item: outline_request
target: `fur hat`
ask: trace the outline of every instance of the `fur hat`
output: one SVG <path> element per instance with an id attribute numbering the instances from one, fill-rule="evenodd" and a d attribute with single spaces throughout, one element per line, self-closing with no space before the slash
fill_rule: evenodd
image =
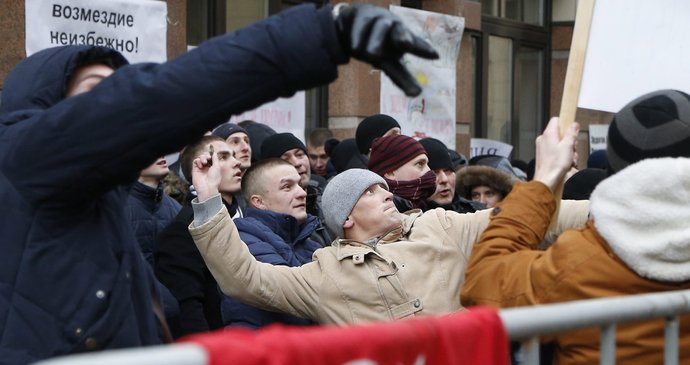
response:
<path id="1" fill-rule="evenodd" d="M 387 173 L 394 171 L 420 154 L 427 154 L 424 148 L 421 144 L 411 137 L 403 135 L 392 135 L 375 139 L 372 145 L 370 157 L 368 164 L 368 169 L 382 176 Z"/>
<path id="2" fill-rule="evenodd" d="M 389 130 L 396 127 L 400 128 L 399 123 L 393 118 L 384 114 L 376 114 L 363 119 L 357 127 L 355 138 L 358 149 L 361 154 L 368 154 L 374 140 L 384 135 Z"/>
<path id="3" fill-rule="evenodd" d="M 362 169 L 354 168 L 342 172 L 331 179 L 325 189 L 322 196 L 322 210 L 326 226 L 340 238 L 344 238 L 343 224 L 358 201 L 363 192 L 368 188 L 377 184 L 383 184 L 388 190 L 388 186 L 382 177 L 368 170 Z"/>
<path id="4" fill-rule="evenodd" d="M 471 199 L 471 189 L 477 186 L 487 186 L 501 193 L 504 197 L 511 191 L 514 184 L 518 180 L 516 177 L 496 168 L 485 166 L 467 166 L 458 171 L 456 179 L 456 190 L 458 195 L 467 199 Z"/>
<path id="5" fill-rule="evenodd" d="M 607 152 L 610 172 L 614 173 L 633 163 L 647 158 L 662 157 L 690 157 L 690 96 L 680 91 L 674 90 L 661 90 L 646 94 L 632 101 L 622 108 L 614 117 L 608 131 Z"/>

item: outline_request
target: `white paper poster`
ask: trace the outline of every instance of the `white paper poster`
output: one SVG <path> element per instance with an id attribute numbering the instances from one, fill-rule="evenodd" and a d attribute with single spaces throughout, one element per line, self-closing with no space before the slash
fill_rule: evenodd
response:
<path id="1" fill-rule="evenodd" d="M 390 6 L 390 11 L 399 16 L 414 33 L 431 43 L 440 55 L 438 60 L 431 61 L 407 54 L 404 57 L 404 63 L 423 88 L 423 93 L 414 98 L 408 98 L 382 71 L 381 76 L 380 109 L 381 113 L 389 115 L 398 121 L 404 134 L 412 136 L 428 136 L 441 140 L 447 147 L 455 149 L 456 131 L 456 66 L 465 22 L 464 18 L 397 6 Z"/>
<path id="2" fill-rule="evenodd" d="M 477 156 L 486 155 L 496 155 L 504 157 L 509 158 L 511 151 L 512 153 L 513 146 L 509 144 L 502 142 L 494 140 L 478 138 L 471 138 L 470 143 L 470 158 Z"/>
<path id="3" fill-rule="evenodd" d="M 591 109 L 615 113 L 619 111 L 625 104 L 646 93 L 662 89 L 677 89 L 690 94 L 690 68 L 687 63 L 690 58 L 690 44 L 688 37 L 690 30 L 690 0 L 600 0 L 595 4 L 578 106 Z"/>
<path id="4" fill-rule="evenodd" d="M 590 155 L 595 150 L 607 149 L 607 138 L 609 126 L 608 124 L 603 125 L 597 124 L 589 124 L 589 143 L 590 147 L 589 151 Z"/>
<path id="5" fill-rule="evenodd" d="M 253 110 L 231 117 L 230 122 L 234 123 L 238 123 L 245 120 L 251 120 L 265 124 L 269 126 L 279 133 L 288 132 L 292 133 L 304 143 L 305 119 L 305 91 L 300 91 L 290 98 L 280 98 L 272 102 L 263 105 Z"/>
<path id="6" fill-rule="evenodd" d="M 99 1 L 79 0 L 25 0 L 26 20 L 26 50 L 27 56 L 46 48 L 67 45 L 96 45 L 112 48 L 122 53 L 131 63 L 146 62 L 163 62 L 167 59 L 166 46 L 167 16 L 167 5 L 166 1 L 140 0 L 103 0 Z"/>

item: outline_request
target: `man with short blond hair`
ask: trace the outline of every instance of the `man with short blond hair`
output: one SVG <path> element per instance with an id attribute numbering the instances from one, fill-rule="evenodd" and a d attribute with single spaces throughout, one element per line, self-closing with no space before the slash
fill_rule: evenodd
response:
<path id="1" fill-rule="evenodd" d="M 278 158 L 260 160 L 247 170 L 243 178 L 242 186 L 243 194 L 248 206 L 244 217 L 234 220 L 241 239 L 247 246 L 251 254 L 259 261 L 274 265 L 297 266 L 310 262 L 314 251 L 323 245 L 312 239 L 319 224 L 317 217 L 308 214 L 306 210 L 306 193 L 299 185 L 300 177 L 296 170 L 290 163 Z M 298 325 L 310 324 L 310 321 L 287 314 L 267 311 L 248 305 L 229 297 L 224 297 L 221 304 L 224 324 L 228 326 L 243 326 L 256 328 L 275 323 Z"/>

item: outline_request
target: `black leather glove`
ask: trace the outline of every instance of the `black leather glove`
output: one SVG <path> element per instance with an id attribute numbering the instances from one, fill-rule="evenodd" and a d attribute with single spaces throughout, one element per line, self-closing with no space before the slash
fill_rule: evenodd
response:
<path id="1" fill-rule="evenodd" d="M 383 8 L 367 4 L 343 4 L 334 6 L 334 19 L 338 35 L 342 48 L 353 57 L 369 63 L 385 72 L 397 86 L 401 88 L 407 96 L 416 96 L 420 94 L 422 89 L 415 79 L 401 62 L 402 56 L 407 52 L 423 58 L 435 59 L 439 57 L 437 53 L 429 43 L 413 34 L 403 23 L 401 19 Z"/>

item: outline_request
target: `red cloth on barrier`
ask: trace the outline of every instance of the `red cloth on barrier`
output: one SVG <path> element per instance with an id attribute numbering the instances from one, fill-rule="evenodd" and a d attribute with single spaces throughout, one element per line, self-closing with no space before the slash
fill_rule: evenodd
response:
<path id="1" fill-rule="evenodd" d="M 323 365 L 427 365 L 482 364 L 509 365 L 508 339 L 500 318 L 494 309 L 475 307 L 475 308 L 447 316 L 427 317 L 391 322 L 343 327 L 328 326 L 314 327 L 292 327 L 280 325 L 272 325 L 262 330 L 234 329 L 184 337 L 180 342 L 197 343 L 209 351 L 210 365 L 233 364 L 250 364 L 291 365 L 296 364 Z"/>

